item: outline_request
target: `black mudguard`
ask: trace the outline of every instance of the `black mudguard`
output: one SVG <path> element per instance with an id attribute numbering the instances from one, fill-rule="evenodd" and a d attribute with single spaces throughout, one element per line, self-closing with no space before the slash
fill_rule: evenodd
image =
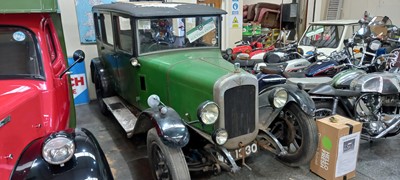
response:
<path id="1" fill-rule="evenodd" d="M 96 83 L 96 81 L 98 81 L 102 87 L 104 95 L 104 97 L 108 97 L 113 95 L 114 94 L 112 84 L 113 81 L 111 76 L 107 72 L 104 66 L 99 58 L 95 58 L 91 60 L 90 68 L 92 80 L 92 83 Z"/>
<path id="2" fill-rule="evenodd" d="M 164 144 L 171 147 L 184 147 L 188 143 L 190 138 L 188 129 L 177 112 L 169 107 L 164 107 L 167 109 L 165 113 L 161 113 L 161 106 L 147 109 L 142 112 L 139 116 L 133 133 L 135 134 L 148 132 L 147 131 L 155 126 L 157 132 Z"/>
<path id="3" fill-rule="evenodd" d="M 84 128 L 78 129 L 72 129 L 64 130 L 74 139 L 76 148 L 74 156 L 61 167 L 60 165 L 53 165 L 46 162 L 42 157 L 42 148 L 43 144 L 50 135 L 39 138 L 31 142 L 23 151 L 16 164 L 10 177 L 11 180 L 28 179 L 58 179 L 62 180 L 81 179 L 97 179 L 102 180 L 113 179 L 111 171 L 105 156 L 97 141 L 91 132 Z"/>
<path id="4" fill-rule="evenodd" d="M 302 110 L 302 111 L 310 116 L 314 116 L 315 112 L 315 106 L 314 102 L 308 94 L 303 90 L 299 89 L 299 87 L 294 85 L 284 84 L 278 84 L 280 85 L 275 85 L 267 88 L 259 92 L 259 118 L 261 123 L 264 127 L 268 127 L 269 125 L 279 114 L 288 104 L 293 103 L 297 104 Z M 274 108 L 270 103 L 269 98 L 270 94 L 277 88 L 285 88 L 288 93 L 288 101 L 284 107 L 280 108 Z"/>

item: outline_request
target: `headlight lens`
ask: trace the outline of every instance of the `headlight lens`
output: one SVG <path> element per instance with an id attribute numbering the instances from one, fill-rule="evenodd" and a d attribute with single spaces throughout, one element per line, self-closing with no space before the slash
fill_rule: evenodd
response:
<path id="1" fill-rule="evenodd" d="M 370 44 L 369 46 L 371 50 L 376 51 L 381 47 L 381 42 L 378 40 L 373 40 Z"/>
<path id="2" fill-rule="evenodd" d="M 231 55 L 233 54 L 233 49 L 229 48 L 226 49 L 226 54 Z"/>
<path id="3" fill-rule="evenodd" d="M 48 163 L 56 165 L 65 163 L 66 162 L 71 159 L 74 154 L 75 150 L 75 145 L 73 140 L 66 137 L 56 137 L 54 138 L 49 140 L 45 142 L 42 151 L 42 155 L 43 157 Z"/>
<path id="4" fill-rule="evenodd" d="M 224 129 L 217 129 L 213 134 L 212 139 L 213 137 L 213 140 L 216 144 L 221 145 L 225 144 L 228 139 L 228 134 L 226 130 Z"/>
<path id="5" fill-rule="evenodd" d="M 218 118 L 219 114 L 219 108 L 215 102 L 210 101 L 206 101 L 199 106 L 197 114 L 201 122 L 207 125 L 214 124 Z"/>
<path id="6" fill-rule="evenodd" d="M 283 107 L 286 103 L 288 99 L 288 94 L 286 90 L 284 89 L 279 89 L 275 91 L 273 98 L 273 104 L 275 108 L 279 108 Z"/>

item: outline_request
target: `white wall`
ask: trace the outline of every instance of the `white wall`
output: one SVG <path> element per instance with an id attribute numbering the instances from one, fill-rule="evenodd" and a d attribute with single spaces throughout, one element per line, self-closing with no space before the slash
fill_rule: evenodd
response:
<path id="1" fill-rule="evenodd" d="M 342 19 L 360 19 L 363 15 L 364 11 L 368 11 L 372 16 L 385 16 L 385 15 L 389 17 L 395 25 L 400 26 L 400 1 L 398 0 L 344 0 L 343 6 Z"/>
<path id="2" fill-rule="evenodd" d="M 97 49 L 95 44 L 85 45 L 87 44 L 81 44 L 80 41 L 78 27 L 76 12 L 75 5 L 75 0 L 58 0 L 59 7 L 60 9 L 63 28 L 64 35 L 68 57 L 72 57 L 74 50 L 80 49 L 84 51 L 86 56 L 85 59 L 85 66 L 87 77 L 89 94 L 91 100 L 95 98 L 95 90 L 94 86 L 91 82 L 90 71 L 90 60 L 98 56 Z"/>

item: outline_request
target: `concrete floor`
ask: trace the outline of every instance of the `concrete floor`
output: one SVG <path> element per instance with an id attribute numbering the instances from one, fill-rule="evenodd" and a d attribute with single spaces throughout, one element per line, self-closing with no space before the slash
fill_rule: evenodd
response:
<path id="1" fill-rule="evenodd" d="M 114 118 L 102 116 L 95 101 L 85 105 L 80 105 L 76 107 L 77 115 L 77 127 L 83 127 L 89 129 L 96 137 L 105 153 L 112 170 L 115 179 L 121 180 L 138 179 L 152 179 L 151 172 L 146 152 L 146 144 L 144 135 L 138 136 L 128 139 L 122 129 Z M 399 136 L 381 140 L 371 143 L 365 141 L 361 141 L 356 172 L 356 178 L 361 180 L 374 179 L 396 180 L 400 179 L 400 134 Z M 291 180 L 302 179 L 322 179 L 309 171 L 308 166 L 297 168 L 288 167 L 279 162 L 273 157 L 271 153 L 262 151 L 247 159 L 247 163 L 253 170 L 251 171 L 243 166 L 239 173 L 233 174 L 225 172 L 217 176 L 210 174 L 192 174 L 192 179 L 287 179 Z"/>

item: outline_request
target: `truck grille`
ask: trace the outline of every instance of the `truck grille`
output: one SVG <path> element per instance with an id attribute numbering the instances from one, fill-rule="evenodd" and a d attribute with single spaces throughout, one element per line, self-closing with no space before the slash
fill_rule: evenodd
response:
<path id="1" fill-rule="evenodd" d="M 255 119 L 256 121 L 255 115 L 256 115 L 255 111 L 256 107 L 255 108 L 256 103 L 255 101 L 256 89 L 254 85 L 244 85 L 240 86 L 234 87 L 225 91 L 224 97 L 224 101 L 225 113 L 224 112 L 225 120 L 225 128 L 229 134 L 229 138 L 234 138 L 246 134 L 252 133 L 255 129 Z"/>

